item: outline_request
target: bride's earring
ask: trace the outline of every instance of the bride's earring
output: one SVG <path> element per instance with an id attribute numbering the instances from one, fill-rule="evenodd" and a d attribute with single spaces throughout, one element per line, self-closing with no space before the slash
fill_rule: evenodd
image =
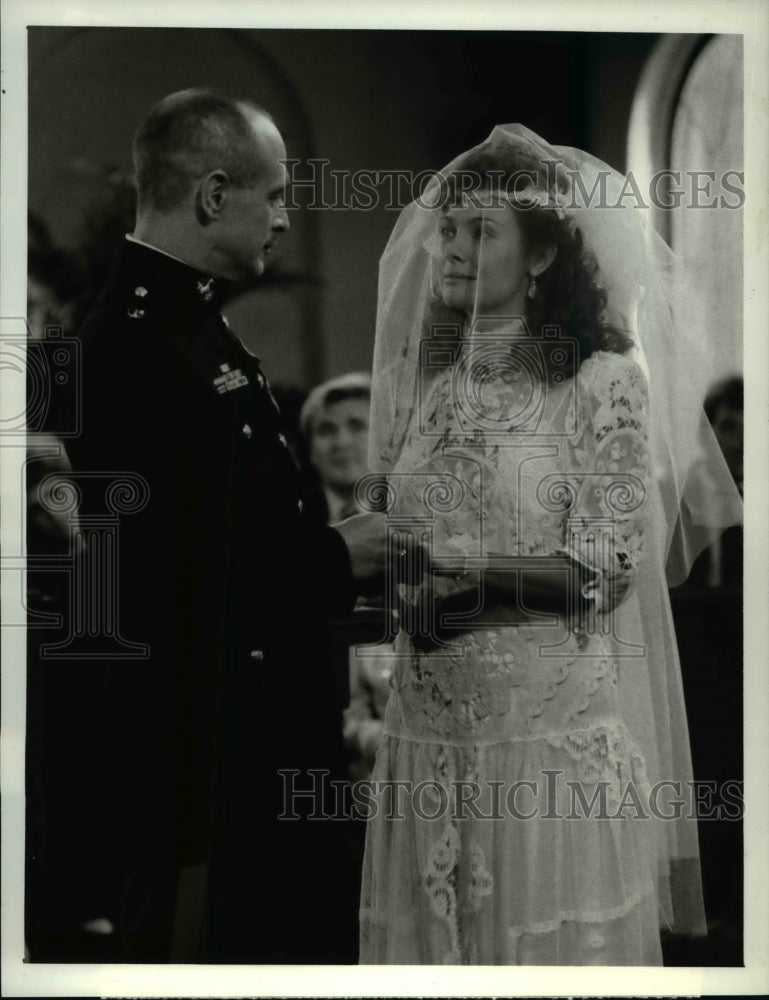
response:
<path id="1" fill-rule="evenodd" d="M 536 276 L 532 274 L 530 278 L 529 286 L 527 292 L 527 298 L 534 299 L 537 293 L 537 289 Z"/>

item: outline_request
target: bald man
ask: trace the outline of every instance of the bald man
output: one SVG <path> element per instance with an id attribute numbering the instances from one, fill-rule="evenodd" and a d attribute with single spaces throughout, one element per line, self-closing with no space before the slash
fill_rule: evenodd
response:
<path id="1" fill-rule="evenodd" d="M 339 717 L 329 670 L 327 617 L 347 614 L 358 591 L 374 586 L 384 567 L 384 516 L 363 514 L 334 529 L 304 523 L 298 474 L 278 429 L 278 414 L 258 360 L 247 352 L 219 312 L 234 283 L 260 276 L 271 251 L 290 226 L 284 205 L 286 149 L 271 116 L 256 105 L 209 90 L 189 90 L 162 99 L 139 128 L 133 145 L 139 203 L 135 231 L 127 238 L 116 272 L 81 331 L 83 433 L 67 447 L 82 490 L 81 516 L 109 515 L 111 500 L 104 483 L 124 472 L 142 477 L 147 496 L 120 520 L 117 614 L 121 641 L 149 646 L 146 658 L 127 657 L 103 664 L 96 676 L 102 690 L 97 719 L 72 719 L 91 733 L 93 752 L 84 769 L 92 807 L 73 817 L 73 870 L 86 870 L 99 890 L 75 901 L 81 926 L 114 933 L 122 961 L 307 962 L 355 960 L 347 945 L 355 936 L 354 915 L 335 912 L 335 824 L 278 818 L 299 811 L 285 800 L 286 789 L 312 786 L 308 770 L 342 773 Z M 94 567 L 88 580 L 92 593 L 103 586 Z"/>

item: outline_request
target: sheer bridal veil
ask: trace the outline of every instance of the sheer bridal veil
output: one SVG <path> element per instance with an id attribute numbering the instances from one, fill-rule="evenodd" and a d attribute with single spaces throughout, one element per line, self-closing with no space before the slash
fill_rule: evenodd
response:
<path id="1" fill-rule="evenodd" d="M 381 260 L 372 397 L 370 467 L 373 473 L 386 475 L 395 469 L 408 436 L 419 432 L 420 411 L 426 399 L 425 344 L 462 321 L 438 300 L 436 237 L 442 208 L 450 194 L 482 200 L 491 183 L 487 175 L 480 188 L 460 180 L 464 164 L 488 153 L 527 166 L 514 177 L 499 178 L 496 193 L 518 209 L 550 212 L 580 238 L 597 265 L 593 279 L 606 294 L 605 322 L 632 338 L 631 354 L 648 379 L 648 429 L 652 471 L 645 489 L 646 552 L 634 592 L 613 611 L 616 636 L 639 654 L 619 661 L 621 705 L 625 722 L 644 755 L 651 784 L 658 785 L 660 903 L 663 921 L 675 930 L 703 932 L 696 823 L 693 817 L 692 773 L 680 670 L 667 587 L 684 581 L 695 558 L 719 531 L 741 520 L 741 500 L 703 411 L 708 368 L 698 330 L 687 321 L 687 297 L 684 270 L 664 241 L 657 235 L 631 181 L 592 156 L 576 149 L 552 146 L 521 125 L 497 126 L 486 141 L 446 165 L 401 213 Z M 475 308 L 459 337 L 468 337 L 483 320 Z"/>

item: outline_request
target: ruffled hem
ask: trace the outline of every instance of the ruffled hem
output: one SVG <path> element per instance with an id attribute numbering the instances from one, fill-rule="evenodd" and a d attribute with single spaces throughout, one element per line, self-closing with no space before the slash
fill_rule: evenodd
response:
<path id="1" fill-rule="evenodd" d="M 440 955 L 420 952 L 421 938 L 410 937 L 407 949 L 398 951 L 388 947 L 385 926 L 371 910 L 361 909 L 361 964 L 396 964 L 409 965 L 426 964 L 551 965 L 574 966 L 594 965 L 619 966 L 658 966 L 663 964 L 658 926 L 656 894 L 651 890 L 645 893 L 636 893 L 621 906 L 599 913 L 588 914 L 562 913 L 550 921 L 503 928 L 495 947 L 487 950 L 484 958 L 480 959 L 481 950 L 476 948 L 469 954 L 454 946 Z"/>
<path id="2" fill-rule="evenodd" d="M 377 809 L 368 824 L 361 907 L 361 961 L 372 964 L 658 964 L 660 922 L 658 896 L 659 823 L 615 810 L 628 786 L 646 788 L 644 761 L 620 725 L 477 747 L 454 747 L 388 737 L 381 746 L 374 773 Z M 603 783 L 607 797 L 593 800 L 594 793 Z M 401 798 L 384 801 L 397 788 Z"/>
<path id="3" fill-rule="evenodd" d="M 598 912 L 578 911 L 572 911 L 560 913 L 552 920 L 523 924 L 508 928 L 509 937 L 520 937 L 526 934 L 546 934 L 558 931 L 566 923 L 598 924 L 616 921 L 627 915 L 653 893 L 651 887 L 644 892 L 635 892 L 621 904 Z"/>

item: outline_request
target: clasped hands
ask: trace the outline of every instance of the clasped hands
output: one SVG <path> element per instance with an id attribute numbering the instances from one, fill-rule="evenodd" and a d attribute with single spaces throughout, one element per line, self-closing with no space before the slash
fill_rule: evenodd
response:
<path id="1" fill-rule="evenodd" d="M 563 554 L 545 557 L 475 556 L 463 557 L 459 552 L 435 558 L 408 530 L 398 532 L 384 513 L 368 513 L 355 516 L 335 526 L 347 544 L 359 592 L 368 605 L 385 605 L 399 611 L 402 627 L 420 632 L 426 627 L 426 642 L 435 642 L 445 625 L 454 635 L 480 622 L 516 625 L 529 622 L 532 615 L 541 622 L 557 625 L 569 614 L 584 582 L 580 564 Z"/>
<path id="2" fill-rule="evenodd" d="M 452 561 L 451 566 L 434 563 L 426 546 L 420 543 L 410 531 L 395 531 L 386 514 L 377 512 L 355 515 L 334 526 L 346 543 L 350 557 L 353 575 L 363 595 L 370 597 L 383 594 L 392 583 L 420 586 L 429 576 L 451 579 L 457 582 L 466 574 L 466 567 Z"/>

